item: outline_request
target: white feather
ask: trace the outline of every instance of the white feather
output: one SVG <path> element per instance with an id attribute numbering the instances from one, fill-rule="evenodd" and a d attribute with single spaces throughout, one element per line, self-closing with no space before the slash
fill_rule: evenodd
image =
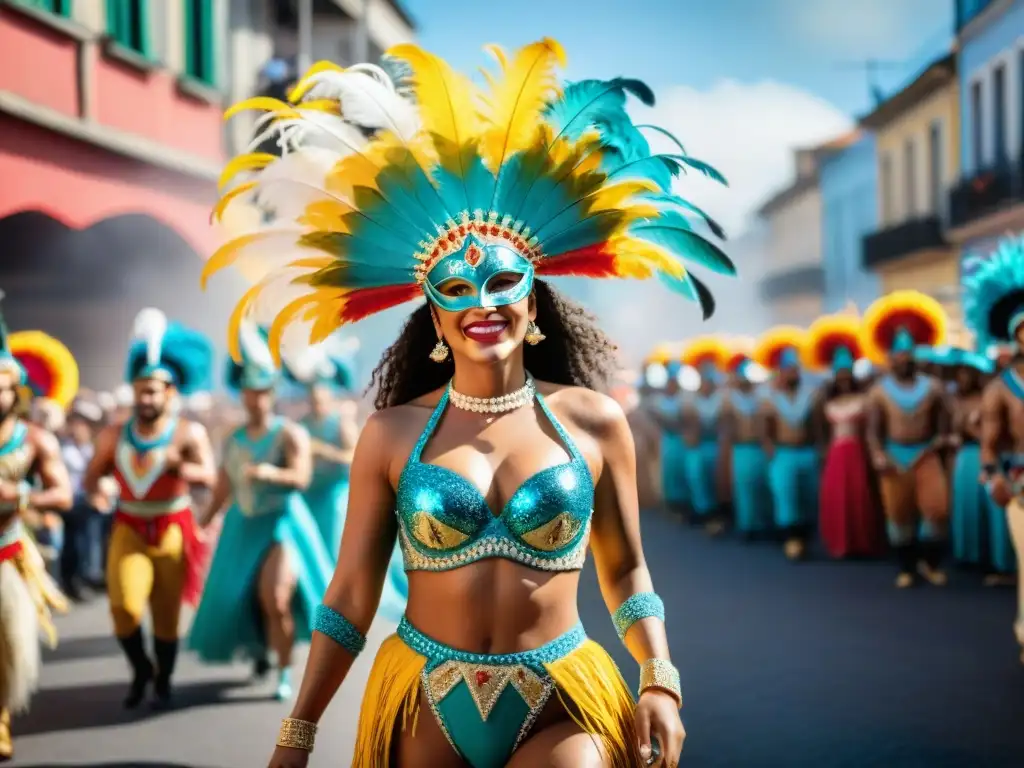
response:
<path id="1" fill-rule="evenodd" d="M 256 325 L 249 321 L 243 321 L 240 326 L 240 344 L 244 360 L 247 365 L 252 365 L 266 371 L 271 371 L 276 367 L 269 347 Z"/>
<path id="2" fill-rule="evenodd" d="M 41 658 L 38 609 L 26 583 L 12 561 L 0 562 L 0 707 L 8 709 L 17 714 L 27 709 L 31 695 L 38 686 Z"/>
<path id="3" fill-rule="evenodd" d="M 147 364 L 154 365 L 159 363 L 161 356 L 163 339 L 167 331 L 168 323 L 166 316 L 163 312 L 155 308 L 146 308 L 139 312 L 135 319 L 133 330 L 134 339 L 142 341 L 146 344 Z"/>
<path id="4" fill-rule="evenodd" d="M 418 111 L 413 102 L 398 93 L 389 77 L 384 81 L 362 69 L 351 68 L 341 72 L 328 70 L 316 74 L 311 79 L 314 84 L 307 98 L 332 98 L 340 101 L 342 113 L 346 121 L 367 128 L 392 132 L 406 142 L 411 141 L 421 128 Z"/>

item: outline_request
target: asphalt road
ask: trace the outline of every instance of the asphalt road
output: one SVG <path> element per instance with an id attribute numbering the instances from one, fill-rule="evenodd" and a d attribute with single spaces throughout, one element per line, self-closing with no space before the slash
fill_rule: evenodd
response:
<path id="1" fill-rule="evenodd" d="M 1024 675 L 1011 634 L 1013 590 L 981 588 L 974 577 L 957 576 L 946 589 L 922 588 L 900 592 L 891 587 L 892 569 L 883 564 L 813 562 L 792 566 L 771 546 L 708 540 L 662 515 L 649 514 L 644 525 L 647 553 L 658 589 L 666 599 L 674 657 L 683 670 L 688 737 L 683 766 L 715 768 L 1018 768 L 1024 764 Z M 207 669 L 186 655 L 179 664 L 177 709 L 166 713 L 129 716 L 120 707 L 128 672 L 110 636 L 105 606 L 99 602 L 78 608 L 59 623 L 64 637 L 59 649 L 47 657 L 43 686 L 29 714 L 15 721 L 16 766 L 98 768 L 258 768 L 265 764 L 286 706 L 270 700 L 272 683 L 249 685 L 247 665 Z M 324 719 L 311 765 L 337 768 L 349 763 L 359 695 L 372 655 L 366 652 Z M 636 667 L 620 649 L 590 571 L 579 601 L 587 631 L 613 651 L 631 683 L 636 681 Z M 370 651 L 392 628 L 376 625 L 370 639 Z"/>

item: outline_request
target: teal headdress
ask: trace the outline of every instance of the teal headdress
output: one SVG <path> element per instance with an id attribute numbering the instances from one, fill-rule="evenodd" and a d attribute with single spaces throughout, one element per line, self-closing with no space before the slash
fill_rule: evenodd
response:
<path id="1" fill-rule="evenodd" d="M 979 348 L 985 348 L 993 344 L 1004 343 L 1016 343 L 1016 332 L 1024 322 L 1024 234 L 1003 240 L 989 258 L 979 259 L 976 271 L 964 281 L 964 311 L 967 325 L 974 334 Z"/>
<path id="2" fill-rule="evenodd" d="M 137 315 L 133 329 L 133 341 L 128 352 L 125 377 L 128 382 L 150 378 L 163 380 L 175 386 L 181 394 L 188 395 L 211 389 L 214 352 L 211 342 L 205 335 L 168 320 L 164 313 L 157 309 L 147 307 Z"/>
<path id="3" fill-rule="evenodd" d="M 14 373 L 18 378 L 15 386 L 20 386 L 25 385 L 26 373 L 23 367 L 11 351 L 9 340 L 9 333 L 5 319 L 0 309 L 0 371 L 5 371 Z M 5 296 L 0 290 L 0 301 Z"/>
<path id="4" fill-rule="evenodd" d="M 230 390 L 238 392 L 244 389 L 261 390 L 273 389 L 278 380 L 278 371 L 269 347 L 265 330 L 248 321 L 244 321 L 239 325 L 237 343 L 241 359 L 240 363 L 229 357 L 225 377 L 225 386 Z"/>
<path id="5" fill-rule="evenodd" d="M 779 359 L 779 370 L 799 368 L 801 364 L 799 351 L 793 347 L 787 347 L 781 351 Z"/>
<path id="6" fill-rule="evenodd" d="M 855 361 L 854 357 L 848 347 L 844 346 L 839 346 L 833 355 L 832 360 L 832 368 L 833 372 L 846 371 L 852 371 L 854 367 Z"/>
<path id="7" fill-rule="evenodd" d="M 906 352 L 915 353 L 918 348 L 914 338 L 910 331 L 904 327 L 900 327 L 895 334 L 891 348 L 891 352 L 896 353 Z"/>
<path id="8" fill-rule="evenodd" d="M 249 153 L 233 160 L 222 177 L 225 193 L 214 213 L 219 218 L 236 199 L 273 212 L 275 225 L 255 227 L 227 243 L 207 260 L 202 281 L 242 257 L 264 275 L 242 299 L 232 317 L 233 328 L 253 310 L 263 320 L 273 319 L 269 334 L 274 350 L 289 323 L 306 323 L 313 344 L 343 325 L 422 296 L 447 311 L 513 303 L 528 296 L 537 277 L 658 278 L 669 288 L 700 305 L 706 318 L 715 308 L 710 290 L 688 269 L 691 265 L 734 276 L 734 264 L 700 228 L 721 237 L 721 228 L 695 205 L 673 193 L 673 180 L 690 169 L 722 184 L 720 172 L 685 152 L 678 140 L 657 127 L 634 125 L 625 106 L 629 95 L 651 106 L 655 95 L 643 82 L 626 78 L 561 83 L 564 52 L 557 42 L 546 38 L 510 54 L 491 47 L 500 68 L 481 89 L 445 62 L 410 43 L 391 48 L 386 57 L 402 64 L 389 72 L 368 63 L 344 69 L 323 62 L 314 66 L 284 103 L 264 98 L 248 100 L 229 111 L 260 110 L 258 145 L 271 136 L 280 137 L 283 157 Z M 652 152 L 643 131 L 659 133 L 674 146 L 668 153 Z"/>

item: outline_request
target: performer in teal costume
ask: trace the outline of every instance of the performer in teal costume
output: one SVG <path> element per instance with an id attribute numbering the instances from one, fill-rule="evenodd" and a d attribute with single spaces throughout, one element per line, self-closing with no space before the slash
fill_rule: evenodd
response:
<path id="1" fill-rule="evenodd" d="M 767 468 L 768 462 L 759 439 L 758 426 L 762 395 L 748 376 L 751 360 L 743 360 L 732 372 L 733 380 L 727 392 L 724 417 L 725 426 L 728 431 L 732 454 L 732 476 L 733 502 L 736 528 L 740 535 L 749 537 L 768 531 L 772 526 L 771 496 L 768 484 Z"/>
<path id="2" fill-rule="evenodd" d="M 311 460 L 308 433 L 300 426 L 271 413 L 277 373 L 262 333 L 246 322 L 241 328 L 241 365 L 229 360 L 226 386 L 241 393 L 249 421 L 227 438 L 219 480 L 209 507 L 200 522 L 205 526 L 231 498 L 203 596 L 191 629 L 190 646 L 205 662 L 228 662 L 238 655 L 247 655 L 257 661 L 257 672 L 269 649 L 277 655 L 279 674 L 275 695 L 281 701 L 292 695 L 290 664 L 294 642 L 310 640 L 315 612 L 333 573 L 333 564 L 301 492 L 309 483 Z"/>
<path id="3" fill-rule="evenodd" d="M 685 474 L 685 462 L 686 450 L 681 432 L 680 416 L 682 407 L 682 395 L 679 379 L 681 365 L 676 361 L 669 361 L 665 366 L 668 378 L 664 390 L 654 395 L 651 402 L 651 413 L 661 430 L 661 462 L 662 494 L 665 505 L 669 510 L 685 516 L 689 515 L 691 498 Z"/>
<path id="4" fill-rule="evenodd" d="M 719 435 L 719 420 L 725 393 L 719 386 L 719 372 L 711 363 L 704 363 L 700 369 L 701 383 L 698 391 L 688 398 L 684 410 L 684 432 L 685 448 L 683 457 L 686 484 L 690 491 L 690 497 L 695 516 L 715 532 L 721 529 L 722 522 L 717 519 L 721 499 L 718 491 Z"/>

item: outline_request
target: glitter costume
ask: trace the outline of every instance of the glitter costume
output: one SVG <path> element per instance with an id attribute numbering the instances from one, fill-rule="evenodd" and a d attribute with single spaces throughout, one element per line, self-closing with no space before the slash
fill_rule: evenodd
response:
<path id="1" fill-rule="evenodd" d="M 720 381 L 728 350 L 720 340 L 714 337 L 701 337 L 684 346 L 681 363 L 697 371 L 701 378 L 701 388 L 686 398 L 683 410 L 683 432 L 685 444 L 684 467 L 694 513 L 700 521 L 709 522 L 720 514 L 724 498 L 722 487 L 719 418 L 727 394 Z"/>
<path id="2" fill-rule="evenodd" d="M 0 503 L 0 761 L 13 757 L 10 716 L 25 711 L 38 684 L 41 663 L 40 638 L 53 648 L 58 637 L 51 618 L 51 611 L 64 612 L 67 608 L 66 600 L 48 574 L 44 560 L 19 518 L 20 513 L 29 507 L 36 456 L 30 441 L 30 426 L 18 419 L 10 436 L 0 448 L 0 482 L 18 485 L 20 492 L 18 501 Z M 0 371 L 13 377 L 24 401 L 37 397 L 47 398 L 63 408 L 70 404 L 78 390 L 78 367 L 72 355 L 59 341 L 39 331 L 25 331 L 9 335 L 0 315 Z"/>
<path id="3" fill-rule="evenodd" d="M 709 290 L 684 266 L 684 259 L 713 271 L 733 275 L 735 267 L 718 247 L 695 230 L 693 216 L 720 235 L 717 224 L 670 190 L 672 177 L 689 168 L 723 182 L 717 171 L 682 152 L 655 155 L 624 109 L 628 93 L 652 104 L 651 89 L 637 80 L 558 82 L 564 55 L 558 43 L 545 38 L 510 55 L 493 48 L 502 70 L 481 90 L 441 60 L 411 44 L 396 46 L 385 57 L 390 73 L 369 64 L 342 70 L 327 64 L 316 65 L 292 93 L 292 105 L 258 100 L 242 106 L 269 110 L 261 125 L 282 135 L 285 154 L 280 160 L 251 155 L 235 160 L 229 173 L 265 169 L 226 193 L 221 210 L 237 197 L 253 197 L 281 223 L 234 239 L 209 259 L 206 274 L 250 256 L 271 266 L 234 312 L 236 326 L 248 312 L 272 315 L 271 342 L 288 348 L 288 327 L 306 325 L 315 344 L 341 325 L 424 295 L 441 312 L 513 304 L 530 296 L 536 276 L 657 278 L 709 314 L 714 304 Z M 632 698 L 609 655 L 577 629 L 535 649 L 507 656 L 470 654 L 447 647 L 405 623 L 379 650 L 364 696 L 353 766 L 365 768 L 387 764 L 394 732 L 414 720 L 422 689 L 435 719 L 455 750 L 475 768 L 502 766 L 530 730 L 533 720 L 555 691 L 582 727 L 601 741 L 613 766 L 625 768 L 641 765 L 634 731 Z M 455 393 L 447 389 L 407 465 L 397 492 L 399 532 L 407 569 L 450 570 L 498 556 L 542 571 L 574 571 L 583 567 L 594 500 L 592 477 L 575 444 L 529 381 L 523 405 L 535 405 L 557 432 L 571 460 L 530 477 L 495 515 L 472 484 L 452 471 L 422 463 L 418 456 Z M 353 655 L 363 648 L 362 632 L 326 605 L 318 629 Z M 642 663 L 641 686 L 678 692 L 678 673 L 665 660 L 651 659 Z M 310 747 L 308 723 L 286 719 L 278 744 Z M 630 601 L 624 626 L 657 613 L 653 606 Z M 530 327 L 527 343 L 544 343 L 541 329 Z M 431 359 L 445 360 L 449 352 L 442 339 Z M 469 288 L 454 294 L 443 289 L 453 280 Z M 278 182 L 303 179 L 304 188 Z"/>

